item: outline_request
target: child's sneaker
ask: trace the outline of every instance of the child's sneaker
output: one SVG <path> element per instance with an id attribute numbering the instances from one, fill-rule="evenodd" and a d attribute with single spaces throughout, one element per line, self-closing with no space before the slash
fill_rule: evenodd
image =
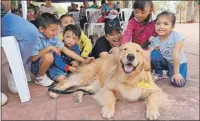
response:
<path id="1" fill-rule="evenodd" d="M 36 77 L 35 82 L 37 84 L 43 86 L 49 86 L 55 81 L 53 81 L 48 77 L 47 77 L 46 73 L 44 76 Z"/>

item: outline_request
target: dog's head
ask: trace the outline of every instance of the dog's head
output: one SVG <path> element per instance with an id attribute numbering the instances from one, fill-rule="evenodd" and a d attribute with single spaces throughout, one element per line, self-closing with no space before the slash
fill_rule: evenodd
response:
<path id="1" fill-rule="evenodd" d="M 120 65 L 121 68 L 125 74 L 130 75 L 134 72 L 139 71 L 139 72 L 143 70 L 148 71 L 150 70 L 150 61 L 145 57 L 144 56 L 144 51 L 141 47 L 141 46 L 135 43 L 130 42 L 125 44 L 124 44 L 120 47 L 113 48 L 111 51 L 111 54 L 115 55 L 116 59 Z"/>

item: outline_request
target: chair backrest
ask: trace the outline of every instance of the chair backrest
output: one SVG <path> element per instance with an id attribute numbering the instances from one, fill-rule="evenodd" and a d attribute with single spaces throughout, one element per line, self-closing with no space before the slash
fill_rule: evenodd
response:
<path id="1" fill-rule="evenodd" d="M 69 12 L 69 14 L 73 16 L 74 20 L 76 25 L 79 25 L 80 24 L 79 19 L 79 12 L 77 11 L 73 11 L 75 12 Z"/>
<path id="2" fill-rule="evenodd" d="M 100 14 L 101 14 L 99 9 L 93 8 L 90 8 L 86 9 L 86 18 L 89 24 L 91 22 L 96 22 L 97 20 L 96 19 L 100 18 Z"/>
<path id="3" fill-rule="evenodd" d="M 131 8 L 123 8 L 119 11 L 121 12 L 122 21 L 128 21 L 133 11 L 133 9 Z"/>

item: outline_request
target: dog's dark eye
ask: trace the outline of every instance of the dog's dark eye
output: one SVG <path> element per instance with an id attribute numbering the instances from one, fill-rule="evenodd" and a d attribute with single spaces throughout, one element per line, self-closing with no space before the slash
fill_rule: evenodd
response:
<path id="1" fill-rule="evenodd" d="M 141 52 L 138 50 L 136 50 L 136 52 Z"/>
<path id="2" fill-rule="evenodd" d="M 126 52 L 127 48 L 125 48 L 121 50 L 125 50 Z"/>

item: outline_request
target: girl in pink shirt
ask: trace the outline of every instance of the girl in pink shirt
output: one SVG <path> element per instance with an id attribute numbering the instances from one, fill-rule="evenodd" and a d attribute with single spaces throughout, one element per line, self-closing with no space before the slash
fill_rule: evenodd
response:
<path id="1" fill-rule="evenodd" d="M 134 9 L 132 14 L 129 20 L 127 28 L 125 31 L 121 41 L 121 45 L 122 44 L 126 43 L 130 41 L 137 43 L 142 46 L 148 41 L 150 37 L 156 35 L 155 30 L 155 21 L 152 20 L 152 12 L 154 12 L 153 9 L 153 2 L 150 0 L 146 1 L 140 0 L 142 1 L 137 0 L 139 1 L 136 0 L 134 4 Z"/>

